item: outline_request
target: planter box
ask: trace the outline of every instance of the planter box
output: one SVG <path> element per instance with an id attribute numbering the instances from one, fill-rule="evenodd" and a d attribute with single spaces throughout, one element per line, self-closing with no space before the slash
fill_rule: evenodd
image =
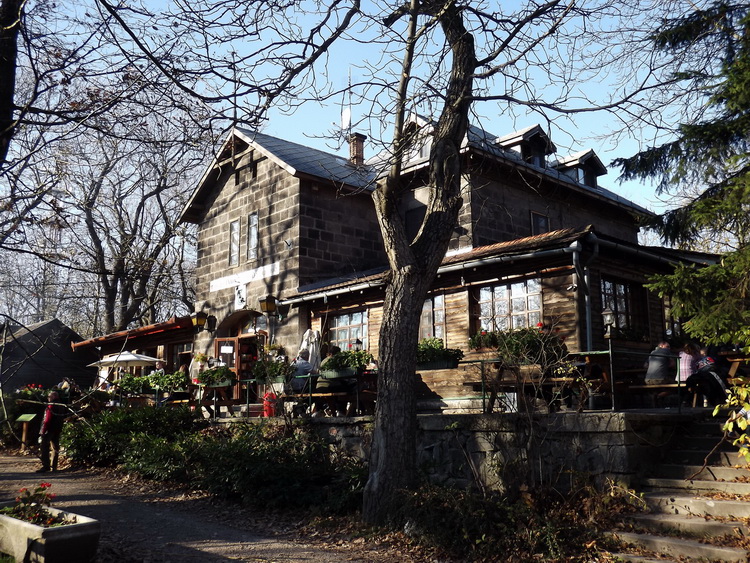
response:
<path id="1" fill-rule="evenodd" d="M 436 360 L 428 362 L 417 363 L 417 370 L 429 370 L 450 369 L 454 369 L 458 367 L 458 360 Z"/>
<path id="2" fill-rule="evenodd" d="M 47 508 L 53 515 L 62 515 L 76 518 L 76 523 L 67 525 L 46 528 L 5 515 L 0 515 L 0 552 L 13 556 L 17 562 L 72 563 L 93 561 L 96 555 L 100 533 L 100 523 L 94 519 L 53 508 Z M 14 502 L 0 503 L 0 508 L 14 506 Z"/>
<path id="3" fill-rule="evenodd" d="M 342 370 L 324 370 L 320 372 L 320 376 L 327 379 L 344 378 L 350 378 L 355 377 L 359 375 L 359 370 L 352 368 L 347 368 Z"/>
<path id="4" fill-rule="evenodd" d="M 204 385 L 205 387 L 212 388 L 226 387 L 232 385 L 232 381 L 231 379 L 227 379 L 221 381 L 214 384 L 207 385 L 201 384 L 199 385 Z"/>

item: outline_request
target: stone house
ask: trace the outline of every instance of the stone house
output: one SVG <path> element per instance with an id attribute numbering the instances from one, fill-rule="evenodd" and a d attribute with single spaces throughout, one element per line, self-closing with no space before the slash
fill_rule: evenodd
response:
<path id="1" fill-rule="evenodd" d="M 539 125 L 500 137 L 471 126 L 464 143 L 463 205 L 451 244 L 422 312 L 421 336 L 440 336 L 448 347 L 463 348 L 471 359 L 468 340 L 476 331 L 538 326 L 539 322 L 558 331 L 571 351 L 606 349 L 608 335 L 620 345 L 647 352 L 658 341 L 680 329 L 662 299 L 643 288 L 648 275 L 670 271 L 678 261 L 701 262 L 705 257 L 638 245 L 639 225 L 653 213 L 601 186 L 597 179 L 607 171 L 592 150 L 552 160 L 557 148 Z M 182 213 L 181 221 L 198 224 L 197 311 L 215 321 L 216 330 L 198 333 L 194 350 L 220 358 L 245 380 L 261 346 L 273 338 L 293 356 L 306 329 L 320 330 L 323 342 L 347 348 L 360 343 L 376 357 L 387 263 L 370 194 L 387 159 L 380 155 L 364 162 L 364 135 L 351 135 L 349 159 L 256 132 L 235 128 L 228 136 L 214 161 L 207 168 Z M 422 219 L 428 195 L 426 184 L 431 124 L 414 117 L 415 143 L 404 173 L 414 188 L 402 207 L 408 229 L 415 233 Z M 268 296 L 275 298 L 281 316 L 264 315 L 259 302 Z M 613 312 L 613 323 L 605 328 L 602 311 Z M 239 383 L 235 397 L 245 396 Z"/>

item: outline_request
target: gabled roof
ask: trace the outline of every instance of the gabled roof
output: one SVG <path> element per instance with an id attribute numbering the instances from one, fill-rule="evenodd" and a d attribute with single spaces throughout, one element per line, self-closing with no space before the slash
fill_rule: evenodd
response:
<path id="1" fill-rule="evenodd" d="M 559 159 L 551 163 L 551 167 L 558 169 L 570 168 L 583 165 L 590 167 L 594 170 L 597 175 L 604 175 L 608 171 L 601 161 L 592 149 L 589 149 L 575 153 Z"/>
<path id="2" fill-rule="evenodd" d="M 574 192 L 582 193 L 635 214 L 648 217 L 655 216 L 653 212 L 601 186 L 593 187 L 578 182 L 560 170 L 549 167 L 542 167 L 524 161 L 517 152 L 498 143 L 498 137 L 479 127 L 470 124 L 462 146 L 463 151 L 475 151 L 501 162 L 505 162 L 543 178 L 547 178 L 558 183 L 563 184 Z M 379 170 L 381 176 L 386 174 L 388 153 L 382 152 L 368 160 L 368 164 Z M 570 156 L 585 160 L 594 158 L 593 164 L 606 174 L 606 169 L 596 155 L 593 150 L 587 150 Z M 427 166 L 429 161 L 429 157 L 418 157 L 410 160 L 404 168 L 405 172 L 414 171 Z M 409 119 L 427 131 L 434 126 L 435 122 L 419 115 L 413 115 Z M 534 134 L 536 125 L 508 136 Z"/>
<path id="3" fill-rule="evenodd" d="M 544 143 L 545 149 L 545 155 L 553 154 L 558 150 L 544 130 L 537 124 L 498 138 L 494 142 L 503 148 L 507 149 L 520 144 L 524 142 L 528 142 L 535 138 L 539 138 Z"/>
<path id="4" fill-rule="evenodd" d="M 203 209 L 201 202 L 220 175 L 222 167 L 231 163 L 232 153 L 241 154 L 249 150 L 258 152 L 278 165 L 293 176 L 301 178 L 310 178 L 332 183 L 344 189 L 363 190 L 371 190 L 374 186 L 375 173 L 371 167 L 355 165 L 343 157 L 248 129 L 234 128 L 229 133 L 219 150 L 218 155 L 207 168 L 181 214 L 180 221 L 189 222 L 198 222 Z"/>

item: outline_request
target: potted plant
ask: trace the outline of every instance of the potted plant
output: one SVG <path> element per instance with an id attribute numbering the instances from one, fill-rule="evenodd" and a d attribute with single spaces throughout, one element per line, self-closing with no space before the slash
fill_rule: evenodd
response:
<path id="1" fill-rule="evenodd" d="M 498 332 L 494 331 L 481 330 L 470 337 L 469 344 L 469 348 L 473 350 L 485 350 L 490 349 L 493 351 L 497 349 L 499 342 Z"/>
<path id="2" fill-rule="evenodd" d="M 93 561 L 96 555 L 100 533 L 100 524 L 97 520 L 50 507 L 50 502 L 55 496 L 49 492 L 50 483 L 41 483 L 33 489 L 23 488 L 14 501 L 0 503 L 0 551 L 14 557 L 16 561 L 37 561 L 50 562 L 71 560 L 71 554 L 75 554 L 75 560 L 84 562 Z"/>
<path id="3" fill-rule="evenodd" d="M 252 374 L 255 381 L 262 384 L 283 383 L 294 373 L 295 369 L 293 365 L 283 360 L 281 356 L 276 358 L 259 358 L 253 366 Z"/>
<path id="4" fill-rule="evenodd" d="M 417 352 L 417 369 L 423 370 L 438 369 L 452 369 L 457 367 L 459 361 L 463 358 L 464 354 L 462 350 L 458 349 L 445 348 L 443 340 L 439 338 L 425 338 L 418 343 Z"/>
<path id="5" fill-rule="evenodd" d="M 179 371 L 169 374 L 159 371 L 157 371 L 147 376 L 149 383 L 152 388 L 170 392 L 178 390 L 185 390 L 190 382 L 189 375 L 185 372 Z"/>
<path id="6" fill-rule="evenodd" d="M 199 372 L 197 379 L 199 384 L 208 387 L 225 387 L 231 384 L 233 373 L 227 366 L 216 366 Z"/>
<path id="7" fill-rule="evenodd" d="M 361 373 L 373 360 L 372 354 L 364 350 L 351 350 L 337 353 L 327 359 L 321 371 L 321 376 L 326 377 L 353 377 Z"/>

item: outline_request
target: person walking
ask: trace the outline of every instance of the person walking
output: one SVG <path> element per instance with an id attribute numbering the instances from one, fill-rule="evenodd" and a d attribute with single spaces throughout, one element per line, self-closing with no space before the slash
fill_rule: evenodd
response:
<path id="1" fill-rule="evenodd" d="M 60 438 L 67 410 L 60 402 L 60 397 L 58 392 L 53 390 L 48 394 L 48 403 L 45 409 L 43 421 L 41 427 L 39 441 L 42 466 L 37 472 L 40 473 L 51 471 L 57 471 L 58 463 Z M 52 449 L 52 458 L 50 461 L 50 449 Z"/>

